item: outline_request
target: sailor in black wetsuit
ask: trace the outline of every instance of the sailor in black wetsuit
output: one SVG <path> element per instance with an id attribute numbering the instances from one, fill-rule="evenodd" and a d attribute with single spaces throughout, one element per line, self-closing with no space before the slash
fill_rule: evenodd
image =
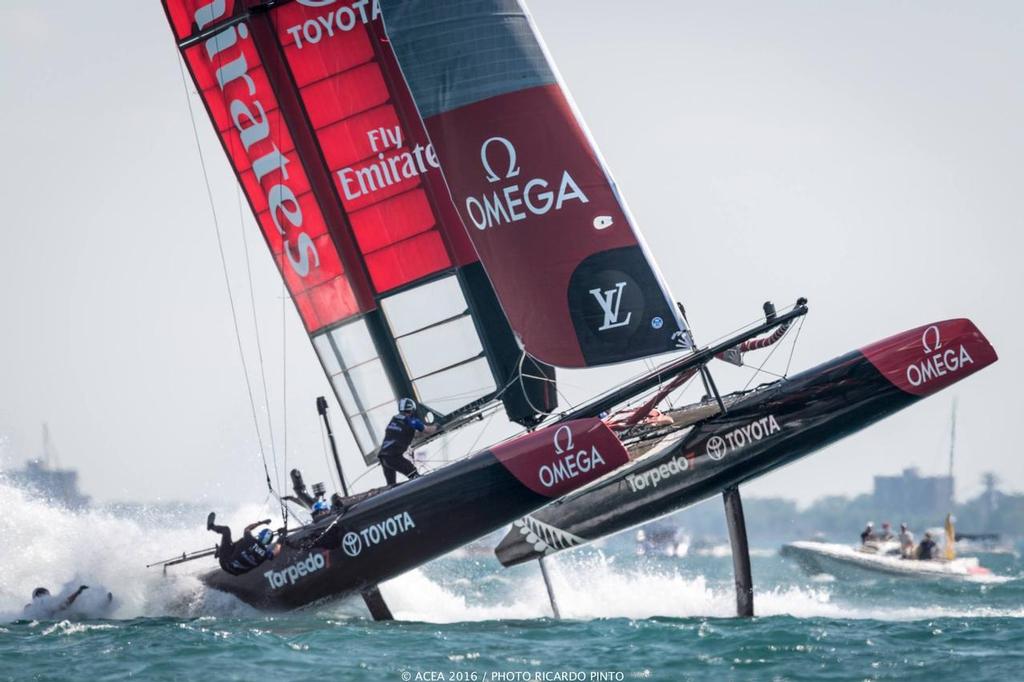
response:
<path id="1" fill-rule="evenodd" d="M 378 455 L 384 473 L 386 484 L 390 487 L 395 485 L 397 481 L 396 473 L 401 473 L 411 480 L 419 475 L 413 463 L 404 456 L 417 432 L 433 433 L 437 428 L 425 425 L 423 421 L 416 416 L 416 402 L 409 398 L 403 398 L 398 403 L 399 413 L 392 418 L 386 428 L 383 442 Z"/>
<path id="2" fill-rule="evenodd" d="M 210 512 L 207 522 L 208 530 L 219 533 L 222 539 L 218 546 L 216 555 L 223 570 L 232 575 L 241 575 L 255 568 L 264 562 L 273 559 L 279 551 L 280 545 L 270 546 L 273 534 L 270 529 L 263 529 L 256 536 L 252 536 L 252 530 L 259 526 L 271 522 L 266 520 L 251 524 L 244 529 L 243 538 L 233 543 L 230 527 L 215 525 L 215 512 Z"/>

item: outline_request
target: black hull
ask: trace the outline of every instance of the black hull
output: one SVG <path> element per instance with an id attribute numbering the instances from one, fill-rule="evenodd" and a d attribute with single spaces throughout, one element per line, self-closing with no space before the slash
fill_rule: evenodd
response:
<path id="1" fill-rule="evenodd" d="M 316 601 L 353 594 L 385 581 L 495 530 L 557 497 L 608 473 L 628 460 L 623 446 L 598 419 L 574 421 L 572 435 L 580 446 L 599 448 L 605 463 L 548 489 L 537 470 L 563 456 L 551 439 L 555 429 L 541 430 L 493 448 L 356 503 L 341 516 L 333 515 L 288 534 L 278 557 L 239 577 L 218 569 L 201 576 L 207 586 L 230 593 L 255 607 L 276 610 L 296 609 Z"/>
<path id="2" fill-rule="evenodd" d="M 675 443 L 662 445 L 604 480 L 552 504 L 515 524 L 495 550 L 502 565 L 513 565 L 606 536 L 694 504 L 792 462 L 876 422 L 997 360 L 994 350 L 972 324 L 962 319 L 913 330 L 846 355 L 784 380 L 777 381 L 740 398 L 724 414 L 701 421 Z M 922 334 L 941 327 L 947 348 L 966 349 L 966 360 L 941 376 L 921 380 L 917 370 L 922 357 L 931 358 L 921 350 Z M 923 342 L 928 351 L 936 343 L 930 338 Z M 907 376 L 918 385 L 907 384 Z"/>

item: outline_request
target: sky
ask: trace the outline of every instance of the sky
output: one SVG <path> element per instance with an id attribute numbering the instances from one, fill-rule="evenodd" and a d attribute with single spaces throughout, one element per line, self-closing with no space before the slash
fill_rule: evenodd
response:
<path id="1" fill-rule="evenodd" d="M 959 398 L 955 473 L 959 500 L 978 494 L 982 472 L 996 471 L 1005 490 L 1024 491 L 1024 466 L 1020 462 L 1020 319 L 1024 136 L 1024 4 L 1016 2 L 729 2 L 533 0 L 528 7 L 675 296 L 685 302 L 698 341 L 713 339 L 757 318 L 764 299 L 783 305 L 805 295 L 812 307 L 792 357 L 795 372 L 900 331 L 950 317 L 971 317 L 1000 353 L 999 363 L 879 424 L 746 486 L 746 495 L 783 495 L 807 503 L 823 495 L 869 493 L 873 476 L 917 466 L 927 474 L 945 473 L 952 400 Z M 83 489 L 98 500 L 255 500 L 265 496 L 259 440 L 274 470 L 300 465 L 311 482 L 327 478 L 326 452 L 313 404 L 330 389 L 247 209 L 241 212 L 235 182 L 204 113 L 195 118 L 207 163 L 261 434 L 258 439 L 175 46 L 158 0 L 59 1 L 7 0 L 0 5 L 0 201 L 6 210 L 0 268 L 0 463 L 11 467 L 40 452 L 40 425 L 49 423 L 61 465 L 79 469 Z M 637 371 L 636 365 L 561 374 L 565 396 L 578 401 Z M 347 471 L 362 470 L 332 395 L 332 410 Z M 714 367 L 721 389 L 742 388 L 750 373 Z M 356 487 L 377 482 L 375 471 Z"/>

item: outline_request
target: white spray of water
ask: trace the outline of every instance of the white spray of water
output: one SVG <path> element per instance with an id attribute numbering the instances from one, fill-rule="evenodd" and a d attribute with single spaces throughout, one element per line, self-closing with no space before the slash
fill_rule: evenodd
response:
<path id="1" fill-rule="evenodd" d="M 624 569 L 602 556 L 580 559 L 569 557 L 547 563 L 562 618 L 582 620 L 601 618 L 624 618 L 728 616 L 735 615 L 735 594 L 729 590 L 712 588 L 704 577 L 687 577 L 674 572 L 669 573 Z M 381 589 L 397 618 L 440 623 L 485 620 L 550 618 L 553 614 L 539 570 L 534 573 L 522 572 L 515 578 L 496 578 L 506 582 L 515 598 L 510 603 L 472 604 L 430 580 L 421 571 L 413 571 L 384 584 Z M 759 615 L 840 616 L 845 610 L 829 604 L 828 592 L 795 587 L 780 591 L 758 592 L 755 596 Z"/>
<path id="2" fill-rule="evenodd" d="M 30 497 L 0 480 L 0 623 L 18 619 L 34 588 L 44 586 L 60 597 L 81 584 L 91 585 L 73 616 L 127 618 L 143 617 L 254 616 L 258 613 L 230 595 L 205 588 L 195 575 L 215 567 L 212 557 L 176 567 L 165 577 L 159 568 L 146 569 L 145 565 L 186 550 L 212 547 L 216 537 L 204 529 L 205 518 L 183 518 L 173 525 L 144 513 L 137 518 L 116 517 L 101 511 L 70 512 Z M 704 577 L 623 567 L 602 556 L 580 557 L 569 555 L 548 563 L 563 617 L 570 619 L 732 616 L 736 598 L 730 588 L 713 586 Z M 434 580 L 421 570 L 411 571 L 382 585 L 381 590 L 398 619 L 442 623 L 469 621 L 548 618 L 552 613 L 539 571 L 510 572 L 496 569 L 479 579 L 502 589 L 482 590 L 486 596 L 471 599 L 458 595 L 456 581 Z M 917 619 L 945 617 L 1024 617 L 1024 609 L 1012 611 L 990 609 L 853 607 L 834 602 L 826 585 L 796 586 L 755 593 L 757 614 L 838 618 Z M 256 519 L 273 517 L 275 511 L 260 505 L 249 505 L 219 512 L 218 521 L 237 529 Z M 338 618 L 366 618 L 366 610 L 357 597 L 315 609 Z M 103 598 L 108 590 L 114 594 L 114 609 L 108 613 Z"/>
<path id="3" fill-rule="evenodd" d="M 733 617 L 736 608 L 735 593 L 730 585 L 712 585 L 706 577 L 682 575 L 678 572 L 623 567 L 604 555 L 576 556 L 569 554 L 547 563 L 562 617 L 571 619 L 677 617 Z M 539 570 L 519 572 L 515 578 L 504 572 L 487 578 L 505 582 L 514 596 L 508 603 L 473 604 L 427 578 L 421 571 L 413 571 L 384 584 L 381 589 L 397 617 L 401 619 L 441 623 L 485 620 L 551 618 L 552 612 Z M 939 605 L 907 607 L 878 604 L 850 604 L 835 600 L 827 585 L 806 586 L 802 584 L 755 591 L 755 606 L 758 616 L 766 617 L 786 615 L 801 618 L 871 619 L 900 621 L 960 617 L 1001 617 L 1024 618 L 1024 609 L 998 609 L 975 606 Z"/>
<path id="4" fill-rule="evenodd" d="M 198 560 L 195 565 L 165 577 L 159 568 L 145 569 L 145 565 L 187 550 L 212 547 L 216 538 L 204 528 L 204 519 L 182 520 L 180 527 L 169 527 L 141 513 L 140 518 L 120 518 L 98 510 L 72 512 L 32 497 L 0 480 L 0 538 L 4 539 L 0 555 L 0 622 L 19 618 L 35 587 L 47 587 L 59 601 L 81 583 L 90 586 L 66 615 L 82 617 L 105 614 L 119 619 L 146 616 L 179 616 L 243 614 L 253 612 L 235 598 L 205 589 L 193 573 L 215 566 L 212 559 Z M 267 510 L 250 506 L 229 512 L 222 521 L 237 527 L 267 514 Z M 107 608 L 105 597 L 109 590 L 114 598 L 112 611 Z"/>

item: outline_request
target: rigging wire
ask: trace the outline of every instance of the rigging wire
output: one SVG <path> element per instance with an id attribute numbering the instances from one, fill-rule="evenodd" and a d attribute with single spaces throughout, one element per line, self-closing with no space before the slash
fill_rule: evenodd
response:
<path id="1" fill-rule="evenodd" d="M 523 396 L 530 408 L 537 414 L 544 415 L 548 414 L 545 410 L 538 408 L 532 401 L 524 380 L 526 378 L 548 382 L 554 384 L 557 395 L 567 403 L 571 405 L 571 403 L 559 389 L 556 381 L 546 376 L 529 374 L 524 374 L 523 367 L 526 358 L 529 357 L 536 363 L 535 359 L 528 355 L 525 349 L 523 349 L 517 364 L 517 369 L 516 376 L 502 389 L 501 393 L 508 389 L 514 381 L 518 381 Z"/>
<path id="2" fill-rule="evenodd" d="M 805 318 L 801 317 L 791 348 L 785 371 L 783 376 L 788 377 L 789 372 L 794 353 L 799 340 Z"/>
<path id="3" fill-rule="evenodd" d="M 366 470 L 362 474 L 352 481 L 350 483 L 350 489 L 354 490 L 357 483 L 370 473 L 381 466 L 379 461 L 374 464 L 368 466 Z"/>
<path id="4" fill-rule="evenodd" d="M 765 370 L 764 371 L 764 366 L 773 356 L 783 344 L 777 343 L 772 349 L 754 372 L 742 390 L 746 391 L 759 373 L 765 372 L 763 373 L 774 374 Z M 783 335 L 781 340 L 788 336 L 792 328 L 791 326 Z"/>
<path id="5" fill-rule="evenodd" d="M 239 212 L 239 224 L 246 266 L 250 304 L 253 322 L 255 342 L 259 364 L 260 374 L 266 410 L 268 434 L 278 489 L 283 489 L 281 474 L 277 460 L 277 452 L 273 429 L 268 388 L 256 305 L 250 253 L 248 247 L 244 217 L 244 212 L 240 186 L 236 186 L 236 193 Z M 233 138 L 230 143 L 232 147 L 231 152 L 234 156 Z"/>
<path id="6" fill-rule="evenodd" d="M 228 295 L 235 337 L 242 366 L 254 425 L 256 432 L 268 490 L 274 495 L 274 490 L 270 475 L 256 406 L 244 351 L 228 269 L 220 226 L 208 172 L 201 146 L 189 89 L 182 61 L 183 57 L 179 54 L 178 63 L 197 150 L 199 156 L 215 231 L 221 263 Z"/>
<path id="7" fill-rule="evenodd" d="M 288 405 L 287 382 L 288 375 L 287 370 L 287 326 L 286 322 L 287 302 L 287 292 L 283 280 L 281 284 L 282 294 L 281 300 L 282 306 L 282 392 L 281 401 L 282 405 L 283 451 L 283 466 L 282 476 L 288 476 Z"/>
<path id="8" fill-rule="evenodd" d="M 287 366 L 286 346 L 284 340 L 286 336 L 285 312 L 286 306 L 285 296 L 282 296 L 282 400 L 284 451 L 283 455 L 284 463 L 284 470 L 280 473 L 287 480 Z M 280 109 L 275 113 L 278 117 L 278 124 L 276 132 L 278 150 L 283 148 L 284 122 Z M 278 13 L 271 10 L 268 14 L 271 26 L 275 34 L 279 34 L 279 28 Z M 284 155 L 279 155 L 279 161 L 278 172 L 286 178 L 287 174 L 284 168 L 286 162 Z M 281 287 L 283 292 L 287 291 L 282 271 Z M 282 512 L 286 513 L 286 506 L 282 500 Z M 267 411 L 269 420 L 270 416 L 270 407 L 268 402 Z M 287 516 L 285 516 L 285 528 L 287 528 Z M 275 470 L 277 465 L 275 452 Z"/>

